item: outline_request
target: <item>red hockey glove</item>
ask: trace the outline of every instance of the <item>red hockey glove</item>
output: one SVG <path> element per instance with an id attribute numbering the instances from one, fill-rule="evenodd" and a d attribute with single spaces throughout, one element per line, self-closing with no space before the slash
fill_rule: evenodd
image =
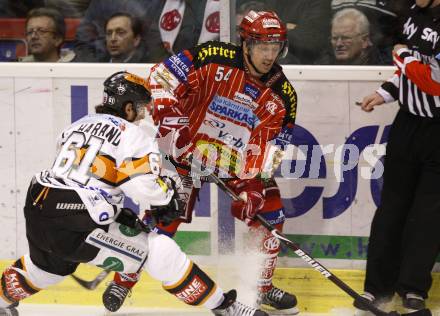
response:
<path id="1" fill-rule="evenodd" d="M 158 136 L 158 140 L 159 146 L 162 151 L 175 157 L 179 157 L 183 148 L 190 144 L 191 139 L 188 124 L 188 118 L 178 113 L 170 107 L 168 107 L 160 111 L 156 111 L 156 114 L 154 118 L 155 123 L 159 125 Z"/>
<path id="2" fill-rule="evenodd" d="M 160 137 L 164 137 L 171 136 L 170 140 L 178 150 L 182 148 L 189 144 L 191 139 L 188 124 L 188 118 L 183 116 L 165 116 L 161 121 L 159 127 L 159 131 Z"/>
<path id="3" fill-rule="evenodd" d="M 236 180 L 228 181 L 228 186 L 243 200 L 239 201 L 232 201 L 231 208 L 231 212 L 233 216 L 239 219 L 244 221 L 248 226 L 252 225 L 252 221 L 256 214 L 262 209 L 264 202 L 264 188 L 263 184 L 261 180 L 253 179 L 248 179 L 244 180 L 238 179 Z"/>
<path id="4" fill-rule="evenodd" d="M 162 118 L 159 124 L 159 132 L 157 138 L 160 150 L 167 154 L 177 158 L 183 153 L 186 146 L 190 144 L 191 140 L 188 124 L 188 118 L 183 116 L 166 116 Z"/>

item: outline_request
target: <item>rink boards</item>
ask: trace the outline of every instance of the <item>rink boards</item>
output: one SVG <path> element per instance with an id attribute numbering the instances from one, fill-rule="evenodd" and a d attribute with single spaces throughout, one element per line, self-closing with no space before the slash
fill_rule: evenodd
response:
<path id="1" fill-rule="evenodd" d="M 392 67 L 291 67 L 286 67 L 286 73 L 297 91 L 298 99 L 298 110 L 294 136 L 286 134 L 285 141 L 290 144 L 280 168 L 275 175 L 280 186 L 286 215 L 285 233 L 293 235 L 298 243 L 316 257 L 336 259 L 334 267 L 349 269 L 365 258 L 370 222 L 378 203 L 381 184 L 380 174 L 388 130 L 396 109 L 396 104 L 381 107 L 370 114 L 364 113 L 355 104 L 363 95 L 372 91 L 392 72 Z M 94 112 L 94 106 L 102 101 L 102 81 L 108 75 L 122 67 L 143 76 L 147 76 L 148 68 L 142 65 L 115 65 L 67 64 L 45 65 L 1 64 L 0 69 L 0 144 L 1 148 L 0 189 L 0 214 L 3 226 L 0 241 L 0 258 L 12 258 L 27 252 L 22 209 L 27 187 L 33 174 L 51 165 L 55 151 L 55 139 L 62 128 L 86 114 Z M 204 186 L 194 213 L 194 219 L 191 225 L 182 225 L 181 229 L 186 232 L 187 239 L 196 240 L 201 243 L 193 247 L 193 254 L 211 257 L 216 255 L 239 251 L 245 247 L 243 239 L 246 229 L 230 216 L 229 199 L 214 186 Z M 132 209 L 137 207 L 127 202 Z"/>
<path id="2" fill-rule="evenodd" d="M 285 71 L 298 93 L 298 114 L 293 138 L 286 138 L 297 150 L 290 151 L 276 175 L 286 209 L 285 233 L 302 247 L 324 263 L 357 290 L 361 291 L 370 223 L 379 201 L 381 178 L 373 176 L 381 170 L 381 162 L 390 125 L 397 109 L 395 104 L 383 106 L 368 114 L 361 111 L 354 103 L 378 87 L 394 70 L 390 67 L 326 67 L 288 66 Z M 0 68 L 0 162 L 0 217 L 2 221 L 0 244 L 0 258 L 14 259 L 27 251 L 22 209 L 28 183 L 34 173 L 51 165 L 55 149 L 55 137 L 64 126 L 88 113 L 92 113 L 95 105 L 100 103 L 102 98 L 102 80 L 116 70 L 126 69 L 144 77 L 149 69 L 143 65 L 92 65 L 88 64 L 44 65 L 2 64 Z M 212 184 L 203 187 L 195 210 L 193 223 L 181 226 L 181 232 L 175 237 L 183 249 L 214 273 L 219 256 L 231 254 L 239 255 L 246 247 L 246 226 L 230 217 L 228 198 Z M 326 312 L 336 306 L 351 306 L 351 299 L 289 252 L 283 252 L 276 276 L 276 283 L 298 295 L 301 309 L 314 312 Z M 30 299 L 30 303 L 99 304 L 103 288 L 90 292 L 81 289 L 68 278 L 61 285 Z M 129 302 L 134 306 L 167 306 L 185 307 L 161 289 L 159 284 L 145 277 Z M 98 271 L 81 267 L 79 273 L 82 277 L 92 279 Z M 438 274 L 430 302 L 439 306 Z M 224 273 L 217 277 L 221 285 L 236 278 Z M 233 282 L 230 287 L 239 286 Z M 128 201 L 130 207 L 137 208 Z"/>

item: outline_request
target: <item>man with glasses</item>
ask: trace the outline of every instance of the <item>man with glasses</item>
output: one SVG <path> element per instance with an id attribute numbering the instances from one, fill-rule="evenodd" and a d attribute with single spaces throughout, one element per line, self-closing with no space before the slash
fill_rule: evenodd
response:
<path id="1" fill-rule="evenodd" d="M 333 14 L 340 10 L 351 8 L 357 9 L 366 15 L 370 23 L 370 37 L 372 42 L 379 52 L 386 64 L 391 65 L 392 61 L 391 51 L 393 47 L 395 35 L 399 22 L 398 17 L 404 13 L 407 1 L 386 0 L 331 0 L 331 9 Z"/>
<path id="2" fill-rule="evenodd" d="M 76 55 L 70 51 L 63 55 L 61 53 L 61 48 L 64 41 L 66 28 L 64 18 L 57 9 L 49 8 L 36 8 L 29 12 L 26 19 L 25 32 L 26 40 L 28 48 L 28 55 L 19 61 L 28 62 L 69 62 L 73 60 Z"/>
<path id="3" fill-rule="evenodd" d="M 338 11 L 334 16 L 332 20 L 330 42 L 331 50 L 326 52 L 316 63 L 321 64 L 365 65 L 376 65 L 385 64 L 378 53 L 377 48 L 373 46 L 370 37 L 370 24 L 366 16 L 360 11 L 356 9 L 350 8 Z"/>

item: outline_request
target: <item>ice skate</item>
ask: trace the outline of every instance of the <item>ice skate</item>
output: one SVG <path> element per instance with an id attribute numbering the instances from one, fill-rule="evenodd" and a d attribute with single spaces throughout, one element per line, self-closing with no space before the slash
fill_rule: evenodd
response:
<path id="1" fill-rule="evenodd" d="M 385 298 L 377 298 L 372 294 L 368 292 L 364 292 L 361 296 L 363 298 L 369 301 L 376 307 L 380 309 L 384 309 L 386 306 L 392 299 L 391 297 Z M 353 303 L 354 308 L 355 306 L 355 311 L 354 316 L 374 316 L 374 313 L 370 312 L 365 305 L 365 303 L 360 300 L 355 300 Z"/>
<path id="2" fill-rule="evenodd" d="M 12 305 L 11 306 L 3 308 L 0 308 L 0 316 L 19 316 L 18 310 Z"/>
<path id="3" fill-rule="evenodd" d="M 112 312 L 115 312 L 120 309 L 120 308 L 123 304 L 127 296 L 131 295 L 131 290 L 127 288 L 112 281 L 108 286 L 104 293 L 103 292 L 102 300 L 104 305 L 106 309 Z"/>
<path id="4" fill-rule="evenodd" d="M 280 289 L 274 286 L 268 292 L 263 294 L 261 298 L 261 304 L 272 307 L 270 310 L 263 307 L 266 311 L 270 311 L 270 315 L 296 315 L 299 313 L 299 309 L 296 307 L 297 303 L 296 296 Z"/>
<path id="5" fill-rule="evenodd" d="M 214 315 L 225 316 L 269 316 L 267 313 L 261 310 L 253 308 L 236 301 L 237 294 L 235 290 L 232 290 L 224 294 L 225 298 L 222 304 L 218 307 L 212 310 Z"/>
<path id="6" fill-rule="evenodd" d="M 426 305 L 425 306 L 425 301 L 423 297 L 417 294 L 413 293 L 406 293 L 404 297 L 402 297 L 402 304 L 405 309 L 406 313 L 410 313 L 425 309 Z"/>

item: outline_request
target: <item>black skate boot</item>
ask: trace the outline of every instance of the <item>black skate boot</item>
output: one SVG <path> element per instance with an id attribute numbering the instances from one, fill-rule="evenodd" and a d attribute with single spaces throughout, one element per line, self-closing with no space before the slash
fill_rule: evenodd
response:
<path id="1" fill-rule="evenodd" d="M 103 303 L 106 309 L 112 312 L 115 312 L 120 309 L 120 308 L 123 304 L 126 298 L 126 297 L 131 295 L 131 289 L 129 289 L 112 281 L 104 292 L 102 297 Z"/>
<path id="2" fill-rule="evenodd" d="M 236 300 L 237 294 L 235 290 L 232 290 L 225 294 L 224 295 L 225 299 L 221 305 L 212 311 L 214 315 L 225 316 L 270 316 L 263 311 L 259 310 L 243 304 L 237 301 Z"/>
<path id="3" fill-rule="evenodd" d="M 0 316 L 19 316 L 18 310 L 14 307 L 18 306 L 18 303 L 15 303 L 9 306 L 4 308 L 0 308 Z"/>
<path id="4" fill-rule="evenodd" d="M 374 316 L 374 314 L 368 310 L 368 309 L 365 305 L 364 301 L 366 300 L 370 302 L 376 307 L 380 309 L 384 309 L 388 303 L 392 300 L 392 297 L 384 297 L 378 298 L 374 295 L 368 292 L 364 292 L 361 296 L 364 300 L 360 299 L 356 299 L 353 303 L 354 308 L 355 306 L 355 311 L 354 316 Z"/>
<path id="5" fill-rule="evenodd" d="M 414 312 L 425 309 L 426 307 L 425 303 L 425 299 L 421 296 L 415 293 L 406 293 L 402 298 L 402 304 L 408 313 Z"/>
<path id="6" fill-rule="evenodd" d="M 295 315 L 299 313 L 297 306 L 297 300 L 295 295 L 286 292 L 274 286 L 267 293 L 263 293 L 260 299 L 261 300 L 261 304 L 270 306 L 277 311 L 270 310 L 271 315 Z"/>

